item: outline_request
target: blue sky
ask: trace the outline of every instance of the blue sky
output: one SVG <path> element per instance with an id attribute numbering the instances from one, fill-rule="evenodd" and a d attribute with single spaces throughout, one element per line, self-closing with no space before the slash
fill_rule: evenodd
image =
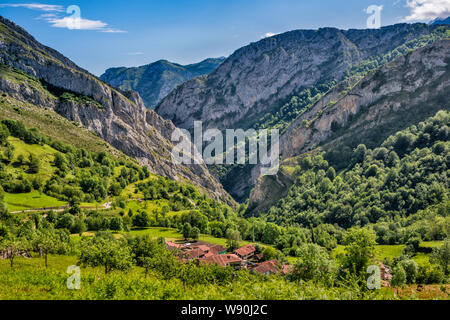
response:
<path id="1" fill-rule="evenodd" d="M 82 67 L 97 75 L 101 75 L 108 67 L 144 65 L 160 59 L 164 59 L 183 64 L 197 62 L 209 57 L 228 56 L 240 47 L 259 40 L 266 35 L 274 34 L 296 29 L 316 29 L 321 27 L 356 28 L 365 28 L 369 14 L 364 11 L 371 5 L 383 6 L 381 13 L 381 26 L 402 22 L 427 21 L 437 17 L 445 17 L 450 15 L 450 0 L 249 0 L 148 0 L 108 1 L 104 0 L 86 1 L 54 1 L 32 2 L 8 0 L 3 0 L 0 4 L 0 15 L 12 20 L 27 30 L 39 41 L 59 51 Z M 66 11 L 72 4 L 80 7 L 80 15 L 76 16 L 77 10 Z"/>

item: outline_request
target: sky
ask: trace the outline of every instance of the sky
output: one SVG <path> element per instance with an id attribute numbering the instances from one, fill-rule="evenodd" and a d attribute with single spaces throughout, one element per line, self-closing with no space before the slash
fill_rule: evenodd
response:
<path id="1" fill-rule="evenodd" d="M 366 28 L 368 19 L 375 11 L 366 10 L 371 6 L 378 6 L 381 26 L 405 22 L 426 22 L 436 18 L 450 16 L 450 0 L 250 0 L 139 0 L 117 1 L 111 0 L 26 2 L 26 0 L 0 0 L 0 14 L 26 29 L 40 42 L 59 51 L 83 68 L 98 76 L 111 67 L 144 65 L 162 59 L 182 64 L 188 64 L 198 62 L 206 58 L 228 56 L 241 47 L 275 34 L 297 29 L 317 29 L 321 27 L 336 27 L 341 29 Z"/>

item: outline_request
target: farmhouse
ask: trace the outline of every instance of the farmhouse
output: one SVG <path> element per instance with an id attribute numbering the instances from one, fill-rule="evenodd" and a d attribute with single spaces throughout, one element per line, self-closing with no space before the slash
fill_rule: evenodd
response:
<path id="1" fill-rule="evenodd" d="M 181 250 L 183 247 L 183 245 L 177 244 L 173 242 L 169 241 L 167 242 L 166 243 L 166 248 L 171 251 Z"/>
<path id="2" fill-rule="evenodd" d="M 254 246 L 250 244 L 247 245 L 242 247 L 238 249 L 234 250 L 234 253 L 242 259 L 245 260 L 251 259 L 255 254 L 256 250 Z"/>
<path id="3" fill-rule="evenodd" d="M 281 274 L 285 275 L 292 271 L 292 266 L 287 265 L 281 266 L 277 260 L 273 260 L 260 263 L 256 263 L 248 260 L 256 258 L 258 261 L 262 261 L 263 257 L 262 255 L 256 255 L 256 249 L 253 245 L 249 244 L 233 251 L 233 253 L 227 253 L 226 248 L 220 245 L 215 245 L 205 242 L 197 242 L 194 244 L 189 243 L 184 245 L 177 244 L 169 241 L 166 244 L 167 249 L 169 250 L 178 252 L 177 256 L 180 261 L 184 263 L 191 261 L 197 261 L 198 264 L 215 264 L 222 267 L 232 267 L 237 270 L 247 268 L 251 271 L 268 275 L 273 274 Z"/>
<path id="4" fill-rule="evenodd" d="M 210 253 L 212 253 L 216 255 L 219 254 L 219 255 L 221 254 L 225 254 L 226 252 L 226 248 L 224 246 L 218 245 L 213 245 L 211 246 L 210 247 Z"/>
<path id="5" fill-rule="evenodd" d="M 282 267 L 281 271 L 283 275 L 287 275 L 293 272 L 294 266 L 292 265 L 282 265 Z"/>
<path id="6" fill-rule="evenodd" d="M 199 260 L 201 264 L 216 264 L 220 266 L 225 267 L 230 266 L 235 268 L 236 269 L 241 269 L 245 266 L 245 262 L 235 254 L 224 254 L 222 255 L 215 255 L 204 258 Z"/>
<path id="7" fill-rule="evenodd" d="M 274 274 L 278 274 L 282 271 L 277 260 L 270 260 L 272 261 L 267 261 L 259 264 L 255 267 L 250 270 L 251 274 L 255 272 L 267 275 Z"/>
<path id="8" fill-rule="evenodd" d="M 188 259 L 192 260 L 195 259 L 204 258 L 206 253 L 206 252 L 199 248 L 195 248 L 187 252 L 187 255 Z"/>

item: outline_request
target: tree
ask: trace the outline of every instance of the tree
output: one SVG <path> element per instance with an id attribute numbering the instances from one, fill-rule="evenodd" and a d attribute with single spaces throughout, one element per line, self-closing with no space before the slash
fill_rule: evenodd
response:
<path id="1" fill-rule="evenodd" d="M 236 249 L 240 247 L 241 236 L 239 231 L 234 229 L 228 229 L 226 233 L 227 243 L 227 248 L 231 251 Z"/>
<path id="2" fill-rule="evenodd" d="M 304 244 L 299 249 L 299 258 L 294 266 L 294 269 L 291 275 L 293 279 L 297 280 L 301 279 L 306 281 L 329 282 L 332 278 L 334 266 L 334 263 L 325 248 L 323 248 L 316 244 Z"/>
<path id="3" fill-rule="evenodd" d="M 84 239 L 81 244 L 78 262 L 81 266 L 89 266 L 94 267 L 103 266 L 106 274 L 114 270 L 126 271 L 130 269 L 132 265 L 132 258 L 130 248 L 122 241 L 106 239 L 102 237 L 97 237 L 90 239 Z"/>
<path id="4" fill-rule="evenodd" d="M 355 227 L 348 230 L 345 234 L 343 240 L 344 244 L 346 245 L 345 250 L 346 254 L 343 259 L 343 267 L 351 273 L 358 275 L 365 274 L 368 264 L 372 256 L 373 256 L 376 243 L 376 236 L 373 230 Z"/>
<path id="5" fill-rule="evenodd" d="M 87 227 L 84 221 L 80 218 L 76 218 L 70 230 L 71 233 L 74 234 L 80 234 L 80 237 L 86 230 L 87 232 Z"/>
<path id="6" fill-rule="evenodd" d="M 40 255 L 43 255 L 45 259 L 45 267 L 48 268 L 48 253 L 55 253 L 61 254 L 66 253 L 70 244 L 70 238 L 68 234 L 64 232 L 59 230 L 49 229 L 44 229 L 42 230 L 38 230 L 35 234 L 32 241 L 35 248 L 39 251 Z"/>
<path id="7" fill-rule="evenodd" d="M 20 254 L 29 249 L 29 242 L 24 238 L 20 238 L 12 237 L 14 238 L 5 239 L 2 241 L 0 241 L 0 252 L 6 252 L 6 256 L 10 261 L 10 267 L 13 268 L 14 266 L 14 261 L 15 257 L 19 256 Z"/>
<path id="8" fill-rule="evenodd" d="M 267 223 L 264 230 L 263 237 L 263 242 L 267 244 L 271 244 L 275 243 L 275 241 L 281 233 L 280 228 L 276 225 L 273 223 Z"/>
<path id="9" fill-rule="evenodd" d="M 398 266 L 393 270 L 393 275 L 391 281 L 391 286 L 395 288 L 397 288 L 397 295 L 398 293 L 398 289 L 399 287 L 403 288 L 405 286 L 407 277 L 405 270 L 402 267 Z"/>
<path id="10" fill-rule="evenodd" d="M 24 163 L 24 158 L 23 154 L 19 154 L 17 158 L 17 162 L 19 165 L 23 165 Z"/>
<path id="11" fill-rule="evenodd" d="M 359 145 L 358 145 L 356 149 L 354 151 L 353 157 L 352 159 L 354 163 L 361 163 L 364 161 L 367 151 L 367 147 L 363 144 Z"/>
<path id="12" fill-rule="evenodd" d="M 75 219 L 73 215 L 69 213 L 65 213 L 67 214 L 62 215 L 58 220 L 55 227 L 59 229 L 64 229 L 71 230 L 75 222 Z"/>
<path id="13" fill-rule="evenodd" d="M 192 228 L 190 224 L 191 223 L 185 223 L 182 228 L 182 234 L 185 240 L 188 240 L 190 238 L 192 230 Z"/>
<path id="14" fill-rule="evenodd" d="M 137 260 L 140 265 L 145 269 L 145 278 L 147 278 L 149 271 L 152 265 L 152 259 L 144 256 L 145 257 L 139 257 Z"/>
<path id="15" fill-rule="evenodd" d="M 148 227 L 150 224 L 150 219 L 147 213 L 145 212 L 141 212 L 139 213 L 133 217 L 133 226 L 143 228 Z"/>
<path id="16" fill-rule="evenodd" d="M 438 263 L 442 268 L 443 271 L 447 276 L 449 272 L 450 260 L 450 239 L 446 239 L 440 248 L 434 248 L 430 260 L 431 263 Z"/>
<path id="17" fill-rule="evenodd" d="M 7 140 L 10 134 L 9 130 L 7 126 L 1 123 L 0 124 L 0 145 L 3 145 Z"/>
<path id="18" fill-rule="evenodd" d="M 365 175 L 367 177 L 373 177 L 377 176 L 378 170 L 378 166 L 374 165 L 372 165 L 366 170 Z"/>
<path id="19" fill-rule="evenodd" d="M 0 220 L 5 220 L 9 218 L 8 209 L 6 204 L 2 201 L 0 201 Z"/>
<path id="20" fill-rule="evenodd" d="M 272 247 L 268 246 L 262 252 L 264 260 L 268 261 L 272 260 L 276 258 L 276 249 Z"/>
<path id="21" fill-rule="evenodd" d="M 124 225 L 123 222 L 123 218 L 121 217 L 112 217 L 110 221 L 110 229 L 114 231 L 119 231 L 123 230 Z"/>
<path id="22" fill-rule="evenodd" d="M 60 153 L 56 153 L 55 155 L 54 162 L 55 167 L 59 168 L 61 170 L 65 171 L 65 166 L 67 162 L 67 161 L 64 155 Z"/>
<path id="23" fill-rule="evenodd" d="M 29 157 L 29 165 L 28 163 L 29 168 L 28 172 L 32 174 L 34 174 L 39 173 L 40 167 L 40 162 L 38 158 L 32 154 L 30 154 Z"/>
<path id="24" fill-rule="evenodd" d="M 2 201 L 4 201 L 4 191 L 0 184 L 0 220 L 5 220 L 8 216 L 8 212 L 6 204 Z"/>
<path id="25" fill-rule="evenodd" d="M 196 227 L 193 227 L 191 231 L 191 233 L 190 237 L 194 240 L 198 240 L 200 235 L 200 229 Z"/>
<path id="26" fill-rule="evenodd" d="M 399 264 L 400 267 L 405 271 L 406 275 L 406 283 L 410 284 L 414 283 L 417 277 L 418 273 L 418 265 L 415 261 L 410 259 L 405 259 L 407 260 L 402 260 Z"/>
<path id="27" fill-rule="evenodd" d="M 8 144 L 4 153 L 4 154 L 6 158 L 9 163 L 12 162 L 13 158 L 14 158 L 14 153 L 15 149 L 13 145 L 12 144 Z"/>
<path id="28" fill-rule="evenodd" d="M 336 176 L 336 172 L 334 168 L 333 167 L 329 167 L 326 173 L 326 177 L 328 177 L 331 181 L 335 181 L 334 180 Z"/>
<path id="29" fill-rule="evenodd" d="M 145 235 L 139 237 L 139 236 L 135 238 L 130 241 L 130 247 L 132 255 L 135 260 L 137 265 L 145 268 L 145 272 L 146 278 L 150 268 L 152 267 L 153 261 L 155 257 L 160 256 L 167 255 L 168 251 L 166 250 L 164 245 L 165 243 L 164 239 L 160 239 L 154 240 L 149 235 Z"/>

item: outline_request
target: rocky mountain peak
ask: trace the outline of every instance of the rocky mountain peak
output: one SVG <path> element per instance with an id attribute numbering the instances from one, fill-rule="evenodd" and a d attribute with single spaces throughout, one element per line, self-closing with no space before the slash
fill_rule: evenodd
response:
<path id="1" fill-rule="evenodd" d="M 3 77 L 0 84 L 1 90 L 16 98 L 42 107 L 51 108 L 68 119 L 79 123 L 98 135 L 113 146 L 147 166 L 154 173 L 169 177 L 173 179 L 190 181 L 198 186 L 216 198 L 234 204 L 232 200 L 217 181 L 210 175 L 207 168 L 203 165 L 184 166 L 172 163 L 170 153 L 173 146 L 170 140 L 170 134 L 176 128 L 171 122 L 163 119 L 152 110 L 147 110 L 139 94 L 133 91 L 121 91 L 110 86 L 101 80 L 81 68 L 58 52 L 39 43 L 24 30 L 5 18 L 0 17 L 0 63 L 9 67 L 17 69 L 41 82 L 48 92 L 29 87 L 24 83 L 18 84 Z M 58 97 L 64 92 L 68 92 L 71 99 L 62 99 Z"/>

